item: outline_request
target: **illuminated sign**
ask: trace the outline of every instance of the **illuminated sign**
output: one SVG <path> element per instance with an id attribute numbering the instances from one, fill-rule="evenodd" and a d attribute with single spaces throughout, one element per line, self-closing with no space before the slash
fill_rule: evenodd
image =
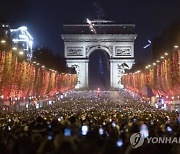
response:
<path id="1" fill-rule="evenodd" d="M 20 34 L 19 37 L 21 39 L 27 39 L 27 36 L 23 34 Z"/>
<path id="2" fill-rule="evenodd" d="M 10 29 L 11 33 L 13 39 L 12 40 L 14 44 L 15 48 L 17 46 L 24 50 L 25 52 L 26 50 L 26 53 L 29 61 L 30 59 L 31 61 L 32 56 L 33 52 L 32 54 L 33 38 L 27 30 L 27 27 L 26 26 L 22 26 L 16 29 Z"/>

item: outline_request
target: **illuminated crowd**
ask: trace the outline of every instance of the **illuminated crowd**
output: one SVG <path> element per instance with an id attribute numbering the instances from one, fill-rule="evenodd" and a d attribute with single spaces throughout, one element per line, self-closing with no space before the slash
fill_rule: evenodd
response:
<path id="1" fill-rule="evenodd" d="M 83 153 L 90 154 L 116 154 L 120 153 L 124 154 L 135 153 L 139 154 L 144 153 L 180 153 L 180 146 L 177 144 L 148 144 L 144 143 L 141 147 L 134 149 L 130 143 L 130 137 L 133 133 L 142 132 L 146 136 L 172 136 L 180 137 L 180 122 L 179 113 L 175 112 L 169 112 L 153 108 L 146 102 L 142 102 L 138 99 L 134 99 L 130 94 L 124 91 L 104 91 L 100 92 L 92 91 L 85 91 L 77 92 L 72 92 L 64 98 L 49 106 L 43 108 L 20 112 L 1 113 L 0 120 L 0 154 L 35 154 L 33 153 L 41 154 L 72 154 L 76 153 L 79 154 Z"/>

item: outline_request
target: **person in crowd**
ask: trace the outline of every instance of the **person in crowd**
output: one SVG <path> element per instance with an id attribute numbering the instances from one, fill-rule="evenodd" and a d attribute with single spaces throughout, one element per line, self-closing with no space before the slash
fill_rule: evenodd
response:
<path id="1" fill-rule="evenodd" d="M 162 144 L 150 144 L 144 143 L 140 148 L 133 149 L 130 143 L 130 136 L 134 133 L 141 132 L 142 125 L 147 127 L 148 136 L 175 136 L 180 137 L 180 118 L 178 112 L 169 112 L 152 107 L 147 103 L 143 103 L 139 100 L 135 100 L 130 94 L 122 90 L 115 93 L 111 92 L 99 92 L 98 95 L 94 91 L 86 92 L 76 92 L 72 93 L 63 99 L 50 106 L 48 106 L 36 110 L 32 110 L 24 112 L 19 112 L 1 113 L 0 117 L 0 153 L 3 154 L 77 154 L 116 154 L 123 153 L 121 154 L 160 153 L 180 153 L 180 147 L 176 144 L 160 145 Z"/>

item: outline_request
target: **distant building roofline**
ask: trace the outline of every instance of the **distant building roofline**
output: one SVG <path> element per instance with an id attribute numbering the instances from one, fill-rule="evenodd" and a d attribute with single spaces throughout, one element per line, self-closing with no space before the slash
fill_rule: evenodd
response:
<path id="1" fill-rule="evenodd" d="M 131 27 L 135 27 L 135 24 L 119 24 L 115 23 L 117 24 L 94 24 L 94 26 L 126 26 L 129 27 L 127 26 Z M 75 27 L 78 26 L 76 27 L 81 26 L 89 26 L 89 24 L 65 24 L 62 26 L 67 27 L 71 27 L 71 26 Z"/>

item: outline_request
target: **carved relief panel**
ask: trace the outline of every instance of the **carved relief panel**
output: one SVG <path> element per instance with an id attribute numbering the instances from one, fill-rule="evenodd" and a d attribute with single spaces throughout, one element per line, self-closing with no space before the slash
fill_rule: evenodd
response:
<path id="1" fill-rule="evenodd" d="M 132 56 L 132 47 L 130 46 L 116 46 L 115 49 L 115 56 L 119 56 L 119 57 L 123 56 L 130 57 Z"/>
<path id="2" fill-rule="evenodd" d="M 67 56 L 83 56 L 83 47 L 67 47 Z"/>

